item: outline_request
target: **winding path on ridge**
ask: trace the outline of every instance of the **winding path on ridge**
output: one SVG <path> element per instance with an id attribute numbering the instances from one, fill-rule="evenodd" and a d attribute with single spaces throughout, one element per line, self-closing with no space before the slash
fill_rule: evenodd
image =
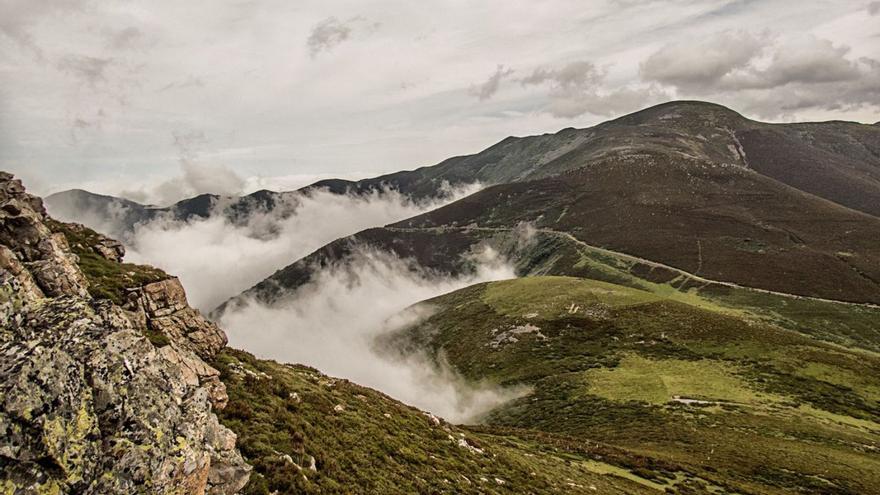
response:
<path id="1" fill-rule="evenodd" d="M 633 255 L 612 250 L 589 244 L 568 233 L 549 229 L 535 229 L 536 232 L 562 237 L 588 249 L 612 256 L 658 268 L 674 271 L 687 278 L 708 284 L 715 284 L 726 287 L 779 296 L 794 299 L 806 300 L 850 306 L 880 309 L 880 305 L 868 303 L 860 303 L 793 294 L 746 286 L 730 282 L 708 279 L 668 265 Z M 468 232 L 472 231 L 485 232 L 496 232 L 509 233 L 514 232 L 515 228 L 487 227 L 453 227 L 449 226 L 418 228 L 386 227 L 386 230 L 394 232 L 446 232 L 451 231 Z"/>

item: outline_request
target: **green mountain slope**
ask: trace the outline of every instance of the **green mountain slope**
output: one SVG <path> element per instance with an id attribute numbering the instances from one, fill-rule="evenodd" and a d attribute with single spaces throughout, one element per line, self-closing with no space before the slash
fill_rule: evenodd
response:
<path id="1" fill-rule="evenodd" d="M 639 475 L 644 466 L 666 467 L 647 458 L 595 443 L 585 446 L 562 437 L 519 435 L 511 431 L 498 431 L 454 426 L 375 391 L 343 380 L 330 378 L 311 368 L 259 360 L 244 352 L 228 349 L 214 361 L 228 390 L 229 404 L 219 415 L 223 423 L 238 434 L 239 449 L 256 470 L 244 494 L 293 493 L 597 493 L 653 494 L 664 482 Z M 698 477 L 683 477 L 674 483 L 684 488 L 704 483 Z"/>
<path id="2" fill-rule="evenodd" d="M 569 235 L 586 244 L 662 264 L 704 279 L 785 293 L 853 302 L 880 303 L 880 150 L 880 134 L 875 126 L 838 122 L 807 124 L 767 124 L 751 121 L 724 107 L 700 102 L 670 102 L 583 130 L 567 129 L 556 134 L 506 140 L 476 155 L 453 158 L 435 166 L 353 183 L 333 182 L 335 189 L 361 191 L 387 184 L 416 195 L 442 183 L 478 180 L 495 185 L 439 209 L 389 226 L 383 231 L 372 229 L 335 243 L 284 268 L 244 294 L 268 301 L 290 292 L 309 279 L 309 267 L 342 261 L 354 242 L 363 242 L 415 257 L 428 269 L 452 270 L 459 261 L 442 253 L 429 254 L 432 245 L 462 248 L 462 232 L 475 229 L 513 230 L 526 221 L 539 230 Z M 552 273 L 578 275 L 571 266 L 568 271 Z M 422 241 L 433 236 L 433 245 Z"/>
<path id="3" fill-rule="evenodd" d="M 487 425 L 531 430 L 604 443 L 675 466 L 731 491 L 746 493 L 877 493 L 880 458 L 875 454 L 880 440 L 880 354 L 821 342 L 803 334 L 766 323 L 745 308 L 719 306 L 709 299 L 686 301 L 659 293 L 590 280 L 561 277 L 533 277 L 473 286 L 423 303 L 435 307 L 434 314 L 423 322 L 390 338 L 404 352 L 415 347 L 441 353 L 467 378 L 506 384 L 530 384 L 535 392 L 489 413 Z"/>
<path id="4" fill-rule="evenodd" d="M 833 343 L 880 351 L 880 307 L 868 304 L 856 304 L 776 293 L 711 280 L 652 261 L 611 251 L 588 244 L 569 234 L 548 230 L 534 230 L 521 226 L 512 229 L 502 228 L 451 227 L 415 229 L 388 227 L 364 231 L 354 236 L 338 240 L 280 271 L 237 298 L 229 301 L 215 312 L 216 317 L 250 297 L 271 304 L 281 301 L 310 280 L 316 271 L 335 263 L 344 263 L 359 250 L 375 250 L 389 252 L 433 271 L 458 274 L 473 271 L 473 253 L 487 245 L 493 246 L 500 254 L 512 262 L 519 276 L 561 275 L 592 279 L 649 291 L 677 300 L 703 303 L 707 300 L 717 306 L 745 309 L 765 322 L 804 333 Z"/>

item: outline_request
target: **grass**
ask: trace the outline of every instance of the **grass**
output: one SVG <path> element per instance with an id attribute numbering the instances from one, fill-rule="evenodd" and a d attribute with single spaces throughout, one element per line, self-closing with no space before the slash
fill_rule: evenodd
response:
<path id="1" fill-rule="evenodd" d="M 611 308 L 656 301 L 658 297 L 647 292 L 599 281 L 579 279 L 570 277 L 554 277 L 531 277 L 494 283 L 488 286 L 483 296 L 483 302 L 500 314 L 511 316 L 521 316 L 531 314 L 542 318 L 554 317 L 575 313 L 575 308 L 580 307 L 581 311 L 596 307 Z M 540 302 L 536 304 L 535 293 L 541 294 Z"/>
<path id="2" fill-rule="evenodd" d="M 877 323 L 880 319 L 880 308 L 865 306 L 842 304 L 803 298 L 788 297 L 740 289 L 733 289 L 705 295 L 726 307 L 737 307 L 746 309 L 762 321 L 804 333 L 821 339 L 851 347 L 859 347 L 880 353 L 880 327 Z"/>
<path id="3" fill-rule="evenodd" d="M 120 306 L 125 303 L 128 289 L 141 287 L 150 283 L 167 279 L 169 275 L 157 268 L 150 266 L 116 262 L 105 258 L 97 253 L 92 247 L 97 244 L 101 237 L 97 232 L 84 227 L 73 229 L 70 225 L 50 219 L 46 224 L 53 232 L 62 233 L 68 241 L 72 251 L 78 258 L 78 264 L 89 284 L 89 292 L 95 299 L 107 299 Z"/>
<path id="4" fill-rule="evenodd" d="M 880 493 L 880 460 L 875 453 L 880 443 L 878 392 L 880 385 L 880 357 L 870 351 L 821 340 L 813 335 L 771 323 L 756 312 L 761 302 L 752 297 L 746 307 L 696 289 L 686 293 L 660 290 L 677 282 L 646 283 L 639 289 L 589 280 L 558 277 L 535 277 L 473 286 L 429 301 L 436 308 L 433 316 L 391 339 L 401 345 L 429 349 L 442 354 L 469 379 L 532 385 L 533 393 L 499 408 L 485 418 L 486 425 L 557 435 L 615 446 L 630 455 L 651 458 L 653 467 L 624 467 L 639 477 L 661 485 L 679 477 L 702 480 L 698 492 L 783 493 Z M 490 344 L 500 331 L 528 323 L 539 328 L 545 339 L 529 335 L 493 348 Z M 672 400 L 674 396 L 706 402 L 686 403 Z M 582 308 L 569 313 L 572 303 Z"/>
<path id="5" fill-rule="evenodd" d="M 325 376 L 310 368 L 259 360 L 244 352 L 228 349 L 220 354 L 213 364 L 220 371 L 229 395 L 229 405 L 219 413 L 222 422 L 237 434 L 239 449 L 256 470 L 243 494 L 294 493 L 581 493 L 650 493 L 644 487 L 621 476 L 608 476 L 585 465 L 592 453 L 562 446 L 550 448 L 544 443 L 511 435 L 459 428 L 434 419 L 422 412 L 393 400 L 376 391 Z M 309 469 L 314 458 L 315 470 Z"/>
<path id="6" fill-rule="evenodd" d="M 591 370 L 583 374 L 588 393 L 615 401 L 638 401 L 654 404 L 665 404 L 677 397 L 713 402 L 744 404 L 758 404 L 770 401 L 777 402 L 779 399 L 766 394 L 762 394 L 750 388 L 746 382 L 737 375 L 737 369 L 732 365 L 711 360 L 692 361 L 671 359 L 661 360 L 649 359 L 636 355 L 628 355 L 614 368 Z"/>
<path id="7" fill-rule="evenodd" d="M 599 474 L 616 476 L 634 481 L 651 489 L 659 491 L 665 491 L 666 485 L 639 476 L 628 470 L 599 461 L 589 460 L 584 463 L 585 467 L 591 471 Z"/>
<path id="8" fill-rule="evenodd" d="M 649 292 L 663 299 L 673 300 L 712 311 L 725 313 L 779 326 L 850 347 L 855 346 L 880 353 L 880 327 L 876 323 L 880 318 L 880 308 L 862 305 L 849 305 L 806 298 L 790 297 L 740 288 L 723 287 L 693 280 L 672 271 L 653 267 L 615 253 L 575 242 L 564 236 L 539 233 L 533 245 L 517 266 L 523 275 L 566 275 L 603 281 Z M 538 266 L 530 265 L 529 259 L 545 260 Z"/>

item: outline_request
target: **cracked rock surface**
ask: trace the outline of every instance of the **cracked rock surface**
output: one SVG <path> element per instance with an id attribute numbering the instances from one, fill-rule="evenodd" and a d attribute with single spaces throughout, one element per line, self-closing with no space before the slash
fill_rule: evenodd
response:
<path id="1" fill-rule="evenodd" d="M 204 362 L 222 349 L 227 340 L 222 331 L 189 306 L 177 278 L 132 288 L 133 298 L 124 307 L 89 296 L 88 281 L 62 234 L 50 232 L 41 200 L 26 193 L 20 182 L 0 172 L 0 430 L 0 493 L 132 493 L 235 494 L 247 483 L 251 470 L 237 450 L 235 434 L 220 424 L 212 409 L 225 407 L 227 396 L 217 371 Z M 112 262 L 120 262 L 125 251 L 114 241 L 103 237 L 93 250 Z M 160 342 L 148 338 L 148 332 L 164 336 Z"/>

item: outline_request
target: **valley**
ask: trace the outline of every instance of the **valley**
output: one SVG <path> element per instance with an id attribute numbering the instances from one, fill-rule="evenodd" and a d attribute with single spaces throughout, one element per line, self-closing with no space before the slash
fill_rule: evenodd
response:
<path id="1" fill-rule="evenodd" d="M 33 315 L 71 300 L 72 315 L 109 328 L 126 328 L 149 356 L 163 355 L 192 372 L 189 394 L 211 394 L 200 410 L 234 434 L 233 450 L 242 456 L 229 483 L 245 494 L 298 493 L 554 493 L 869 494 L 880 486 L 880 230 L 880 127 L 853 123 L 767 124 L 750 120 L 720 105 L 687 101 L 659 105 L 593 127 L 502 141 L 480 153 L 362 181 L 323 181 L 298 191 L 231 197 L 208 195 L 160 208 L 74 190 L 47 198 L 48 209 L 4 174 L 3 263 L 5 316 L 13 323 L 3 348 L 22 345 L 17 336 L 34 333 Z M 194 269 L 214 292 L 193 310 L 183 293 L 188 281 L 148 265 L 122 262 L 126 250 L 138 252 L 138 262 L 164 266 L 161 256 L 179 256 L 187 270 L 196 263 L 171 249 L 148 253 L 138 233 L 160 225 L 177 233 L 194 233 L 208 223 L 237 237 L 211 236 L 229 262 L 212 271 Z M 48 446 L 38 462 L 20 455 L 14 483 L 51 483 L 73 490 L 85 485 L 67 459 Z M 39 443 L 45 423 L 33 423 L 32 412 L 16 409 L 0 417 L 23 451 Z M 58 259 L 73 281 L 67 290 L 33 291 Z M 295 240 L 305 225 L 328 224 L 345 216 L 308 216 L 331 209 L 352 217 L 323 231 L 321 242 Z M 265 277 L 248 288 L 233 272 L 258 262 Z M 89 411 L 100 409 L 103 382 L 84 380 Z M 13 366 L 3 370 L 8 384 L 37 380 Z M 201 254 L 198 236 L 190 236 L 187 248 Z M 223 474 L 207 465 L 205 484 Z M 164 452 L 185 451 L 158 438 Z M 47 405 L 36 416 L 55 417 Z M 129 478 L 108 474 L 123 486 Z M 95 425 L 110 416 L 96 413 Z"/>

